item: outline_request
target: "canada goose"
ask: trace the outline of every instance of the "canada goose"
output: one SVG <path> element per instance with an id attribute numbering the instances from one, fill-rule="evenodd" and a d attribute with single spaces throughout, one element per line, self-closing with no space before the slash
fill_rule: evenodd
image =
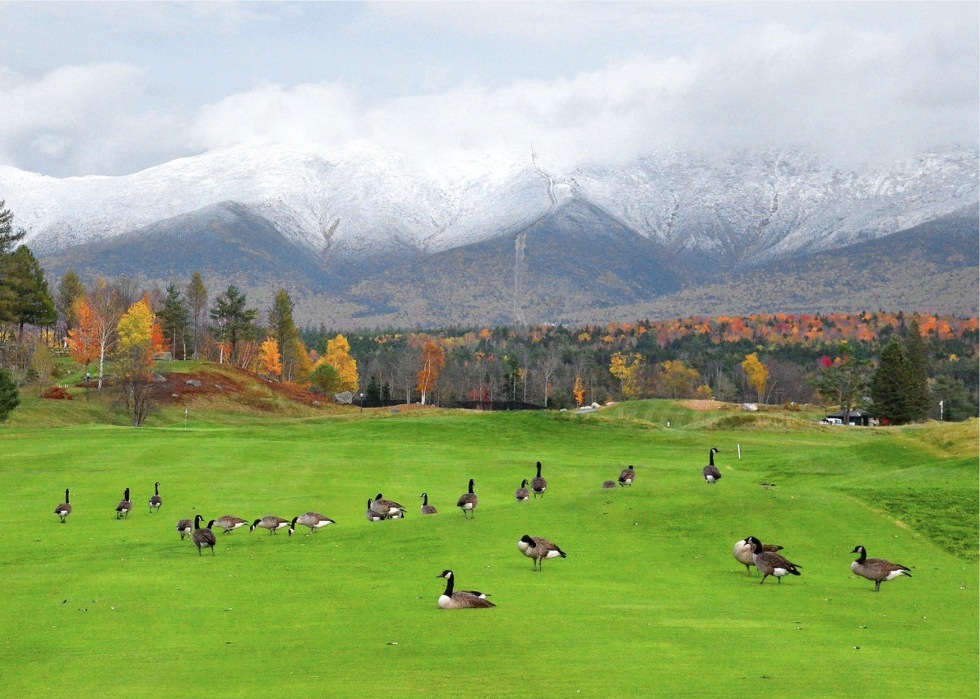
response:
<path id="1" fill-rule="evenodd" d="M 380 514 L 374 509 L 373 505 L 374 501 L 372 499 L 368 499 L 367 503 L 367 507 L 366 516 L 368 520 L 373 522 L 385 520 L 388 516 L 384 514 Z"/>
<path id="2" fill-rule="evenodd" d="M 635 478 L 634 466 L 629 465 L 626 469 L 622 470 L 619 476 L 618 481 L 620 486 L 631 486 L 633 481 Z"/>
<path id="3" fill-rule="evenodd" d="M 290 522 L 280 517 L 272 515 L 268 515 L 260 519 L 256 519 L 250 528 L 250 532 L 253 531 L 257 527 L 266 528 L 271 535 L 279 529 L 289 526 Z"/>
<path id="4" fill-rule="evenodd" d="M 541 475 L 542 464 L 539 460 L 536 464 L 537 473 L 536 477 L 531 480 L 531 488 L 535 498 L 539 495 L 543 496 L 547 486 L 547 481 Z"/>
<path id="5" fill-rule="evenodd" d="M 61 523 L 65 523 L 67 517 L 72 513 L 72 507 L 69 498 L 69 489 L 66 489 L 65 494 L 65 501 L 55 509 L 54 513 L 61 518 Z"/>
<path id="6" fill-rule="evenodd" d="M 714 464 L 714 454 L 720 451 L 713 447 L 709 450 L 709 464 L 703 468 L 703 474 L 704 478 L 707 483 L 714 483 L 721 479 L 721 474 L 717 467 Z"/>
<path id="7" fill-rule="evenodd" d="M 529 491 L 527 487 L 528 483 L 528 479 L 523 479 L 520 488 L 515 491 L 515 499 L 520 502 L 524 502 L 529 500 L 530 495 Z"/>
<path id="8" fill-rule="evenodd" d="M 162 500 L 159 494 L 159 489 L 160 483 L 156 481 L 155 486 L 155 494 L 149 498 L 149 503 L 150 513 L 154 512 L 154 510 L 158 512 L 160 507 L 162 506 Z"/>
<path id="9" fill-rule="evenodd" d="M 734 545 L 732 553 L 736 560 L 746 566 L 748 576 L 750 573 L 750 567 L 754 566 L 753 551 L 752 545 L 745 539 L 739 541 Z M 782 546 L 767 544 L 763 544 L 762 551 L 765 552 L 775 553 L 783 549 Z"/>
<path id="10" fill-rule="evenodd" d="M 421 507 L 421 514 L 426 515 L 437 514 L 438 512 L 436 508 L 428 504 L 428 498 L 427 493 L 423 493 L 420 497 L 423 498 L 423 503 Z"/>
<path id="11" fill-rule="evenodd" d="M 615 489 L 617 486 L 617 482 L 612 480 L 607 480 L 603 482 L 602 487 L 604 489 Z"/>
<path id="12" fill-rule="evenodd" d="M 229 515 L 225 515 L 215 521 L 216 526 L 222 529 L 225 534 L 245 526 L 248 526 L 248 522 L 243 519 Z"/>
<path id="13" fill-rule="evenodd" d="M 883 559 L 874 558 L 868 559 L 865 547 L 859 545 L 850 553 L 859 553 L 861 557 L 856 561 L 852 562 L 851 567 L 852 572 L 860 576 L 875 582 L 875 592 L 879 592 L 880 584 L 885 581 L 890 581 L 902 576 L 912 577 L 909 568 Z"/>
<path id="14" fill-rule="evenodd" d="M 371 506 L 377 513 L 385 515 L 388 518 L 395 519 L 404 517 L 405 508 L 397 502 L 383 499 L 382 493 L 378 493 Z"/>
<path id="15" fill-rule="evenodd" d="M 191 536 L 194 529 L 194 523 L 189 519 L 180 519 L 176 525 L 176 529 L 183 541 L 186 536 Z"/>
<path id="16" fill-rule="evenodd" d="M 200 528 L 200 522 L 203 521 L 203 516 L 199 514 L 195 516 L 194 525 L 194 531 L 192 537 L 193 541 L 199 550 L 199 555 L 201 555 L 202 549 L 206 546 L 211 548 L 213 557 L 216 540 L 215 536 L 210 527 L 214 524 L 214 520 L 210 521 L 206 528 Z"/>
<path id="17" fill-rule="evenodd" d="M 796 568 L 803 567 L 792 563 L 782 556 L 774 552 L 765 552 L 760 541 L 756 538 L 750 536 L 745 539 L 753 548 L 753 563 L 763 575 L 760 585 L 764 583 L 765 579 L 771 575 L 777 577 L 777 581 L 781 584 L 781 577 L 787 574 L 798 576 L 802 574 Z"/>
<path id="18" fill-rule="evenodd" d="M 335 523 L 335 521 L 328 518 L 319 513 L 310 511 L 300 516 L 294 517 L 290 524 L 289 532 L 289 536 L 293 535 L 295 528 L 297 524 L 309 527 L 311 534 L 318 529 Z"/>
<path id="19" fill-rule="evenodd" d="M 124 496 L 117 506 L 116 511 L 117 515 L 117 519 L 125 515 L 128 519 L 128 514 L 132 509 L 132 504 L 130 500 L 130 489 L 126 488 L 124 492 Z"/>
<path id="20" fill-rule="evenodd" d="M 475 509 L 478 504 L 478 498 L 474 492 L 474 480 L 470 478 L 469 483 L 468 492 L 462 495 L 458 500 L 457 505 L 461 510 L 465 517 L 468 510 L 471 514 L 471 518 L 475 516 Z"/>
<path id="21" fill-rule="evenodd" d="M 544 559 L 559 557 L 564 558 L 568 557 L 559 547 L 546 539 L 539 537 L 531 537 L 525 534 L 518 543 L 518 547 L 521 553 L 526 556 L 532 558 L 533 570 L 541 571 L 541 564 Z"/>
<path id="22" fill-rule="evenodd" d="M 496 605 L 486 599 L 486 595 L 472 591 L 454 591 L 454 573 L 450 570 L 445 570 L 438 577 L 447 579 L 446 591 L 438 598 L 438 606 L 442 609 L 492 608 Z"/>

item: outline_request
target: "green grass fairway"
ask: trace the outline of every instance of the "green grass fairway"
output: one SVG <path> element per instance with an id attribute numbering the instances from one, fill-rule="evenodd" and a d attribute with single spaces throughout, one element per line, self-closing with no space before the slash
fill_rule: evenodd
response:
<path id="1" fill-rule="evenodd" d="M 978 678 L 977 423 L 877 430 L 819 427 L 799 419 L 705 415 L 658 403 L 630 415 L 500 414 L 430 411 L 236 420 L 224 413 L 183 426 L 183 410 L 170 410 L 140 430 L 118 425 L 73 425 L 65 415 L 45 420 L 36 401 L 24 406 L 45 428 L 32 428 L 23 415 L 0 429 L 0 582 L 0 696 L 7 697 L 542 697 L 977 697 Z M 174 532 L 178 518 L 294 516 L 315 509 L 338 522 L 314 535 L 239 531 L 219 537 L 214 558 Z M 750 534 L 779 545 L 804 574 L 759 585 L 730 554 L 735 541 Z M 911 567 L 913 576 L 875 586 L 849 572 L 858 543 L 870 553 Z M 441 611 L 436 606 L 446 567 L 455 571 L 459 588 L 489 591 L 495 610 Z M 569 554 L 536 572 L 515 546 L 524 533 L 552 539 Z M 368 523 L 365 501 L 379 492 L 407 506 L 405 520 Z M 517 504 L 512 494 L 538 461 L 549 486 L 545 498 Z M 473 521 L 465 521 L 454 505 L 473 477 L 480 501 Z M 629 463 L 638 466 L 633 488 L 600 489 Z M 713 445 L 723 480 L 706 485 L 700 472 Z M 114 508 L 128 486 L 135 506 L 128 520 L 116 521 Z M 74 512 L 63 526 L 53 512 L 70 486 Z M 151 516 L 145 503 L 160 480 L 163 508 Z M 423 490 L 440 514 L 419 516 Z M 669 414 L 670 430 L 655 424 Z"/>

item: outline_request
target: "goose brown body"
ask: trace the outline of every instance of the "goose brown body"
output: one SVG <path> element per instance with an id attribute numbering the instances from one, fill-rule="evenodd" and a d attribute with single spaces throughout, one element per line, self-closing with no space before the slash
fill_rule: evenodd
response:
<path id="1" fill-rule="evenodd" d="M 744 539 L 739 541 L 734 545 L 732 553 L 736 560 L 745 565 L 748 575 L 751 573 L 750 568 L 754 566 L 754 559 L 753 546 L 746 540 Z M 782 545 L 762 544 L 762 552 L 775 553 L 783 549 Z"/>
<path id="2" fill-rule="evenodd" d="M 61 518 L 61 523 L 65 523 L 67 517 L 72 513 L 72 507 L 70 503 L 69 489 L 66 489 L 65 494 L 65 502 L 59 505 L 54 511 L 55 514 Z"/>
<path id="3" fill-rule="evenodd" d="M 128 518 L 128 514 L 132 509 L 132 503 L 130 500 L 130 488 L 125 488 L 123 499 L 122 499 L 117 506 L 116 511 L 117 515 L 117 519 L 124 516 Z"/>
<path id="4" fill-rule="evenodd" d="M 851 553 L 859 553 L 859 559 L 851 563 L 851 569 L 855 574 L 875 582 L 875 592 L 879 591 L 882 582 L 889 581 L 904 576 L 911 577 L 910 569 L 902 565 L 894 563 L 885 559 L 873 558 L 867 558 L 866 549 L 862 546 L 857 546 Z"/>
<path id="5" fill-rule="evenodd" d="M 194 524 L 195 528 L 191 538 L 199 551 L 200 556 L 204 547 L 209 547 L 214 557 L 214 549 L 216 541 L 215 534 L 210 530 L 214 523 L 214 520 L 208 523 L 207 528 L 200 528 L 200 522 L 204 520 L 202 515 L 198 514 L 195 518 Z"/>
<path id="6" fill-rule="evenodd" d="M 454 573 L 450 570 L 446 570 L 437 577 L 447 579 L 446 591 L 439 597 L 438 606 L 442 609 L 467 609 L 492 608 L 496 605 L 486 599 L 486 595 L 475 591 L 454 590 Z"/>
<path id="7" fill-rule="evenodd" d="M 541 476 L 542 465 L 539 460 L 536 464 L 536 477 L 532 479 L 530 483 L 532 492 L 535 498 L 540 494 L 543 498 L 547 485 L 546 479 Z"/>
<path id="8" fill-rule="evenodd" d="M 714 454 L 720 451 L 715 448 L 711 448 L 709 452 L 709 464 L 703 468 L 703 477 L 707 483 L 714 483 L 720 480 L 722 476 L 720 472 L 714 463 Z"/>
<path id="9" fill-rule="evenodd" d="M 468 492 L 463 494 L 458 500 L 457 505 L 461 510 L 465 518 L 467 512 L 470 512 L 471 517 L 475 517 L 475 510 L 478 504 L 478 498 L 474 492 L 474 480 L 470 478 Z"/>
<path id="10" fill-rule="evenodd" d="M 781 577 L 788 574 L 798 576 L 802 573 L 796 569 L 802 567 L 789 561 L 778 553 L 764 551 L 761 543 L 756 537 L 745 537 L 747 541 L 753 546 L 753 561 L 755 566 L 763 575 L 760 585 L 764 583 L 765 579 L 770 576 L 776 577 L 778 582 L 781 583 Z"/>
<path id="11" fill-rule="evenodd" d="M 156 481 L 155 486 L 155 494 L 151 496 L 148 502 L 151 513 L 155 511 L 159 512 L 159 509 L 162 505 L 162 499 L 159 493 L 159 489 L 160 483 Z"/>
<path id="12" fill-rule="evenodd" d="M 274 515 L 268 515 L 260 519 L 256 519 L 250 528 L 250 532 L 253 531 L 257 527 L 264 528 L 268 530 L 271 535 L 279 529 L 289 526 L 290 521 Z"/>
<path id="13" fill-rule="evenodd" d="M 619 476 L 618 481 L 620 486 L 631 486 L 635 478 L 635 473 L 634 468 L 631 464 L 627 469 L 622 470 Z"/>
<path id="14" fill-rule="evenodd" d="M 400 504 L 396 502 L 384 499 L 382 493 L 378 493 L 371 506 L 372 509 L 379 514 L 384 515 L 385 518 L 394 519 L 403 517 L 406 509 Z"/>
<path id="15" fill-rule="evenodd" d="M 528 479 L 523 479 L 520 487 L 515 492 L 515 499 L 520 502 L 524 502 L 530 499 L 530 493 L 527 487 L 528 483 Z"/>
<path id="16" fill-rule="evenodd" d="M 229 515 L 225 515 L 216 520 L 215 521 L 215 525 L 223 530 L 223 533 L 227 533 L 243 527 L 248 526 L 248 522 L 244 519 Z"/>
<path id="17" fill-rule="evenodd" d="M 420 509 L 422 515 L 429 515 L 438 513 L 438 511 L 435 507 L 428 504 L 428 497 L 427 493 L 423 493 L 420 497 L 423 499 L 423 503 Z"/>
<path id="18" fill-rule="evenodd" d="M 310 532 L 314 533 L 316 530 L 335 523 L 335 521 L 326 517 L 318 512 L 309 511 L 300 516 L 294 517 L 290 524 L 289 535 L 293 535 L 296 525 L 306 526 L 310 528 Z"/>
<path id="19" fill-rule="evenodd" d="M 565 558 L 568 556 L 557 545 L 542 537 L 532 537 L 528 535 L 524 535 L 517 545 L 521 553 L 527 557 L 532 558 L 533 570 L 540 571 L 543 560 L 558 557 Z"/>
<path id="20" fill-rule="evenodd" d="M 194 530 L 194 523 L 189 519 L 180 519 L 176 526 L 176 530 L 180 536 L 182 541 L 187 536 L 191 536 Z"/>

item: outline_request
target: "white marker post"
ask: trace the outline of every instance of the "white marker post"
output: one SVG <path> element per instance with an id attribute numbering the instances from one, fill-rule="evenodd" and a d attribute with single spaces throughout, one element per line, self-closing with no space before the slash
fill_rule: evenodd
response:
<path id="1" fill-rule="evenodd" d="M 737 444 L 738 459 L 740 460 L 741 458 L 740 444 Z"/>

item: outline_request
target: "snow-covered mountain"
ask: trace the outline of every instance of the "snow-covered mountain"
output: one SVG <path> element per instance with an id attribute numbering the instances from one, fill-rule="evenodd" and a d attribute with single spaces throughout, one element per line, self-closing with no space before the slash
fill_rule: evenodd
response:
<path id="1" fill-rule="evenodd" d="M 573 200 L 595 207 L 627 228 L 670 251 L 706 253 L 726 265 L 752 265 L 799 253 L 827 250 L 888 235 L 955 212 L 978 202 L 978 150 L 969 148 L 932 152 L 885 167 L 869 167 L 858 171 L 838 169 L 802 151 L 745 152 L 723 158 L 659 152 L 624 166 L 583 166 L 559 171 L 534 160 L 530 152 L 481 157 L 441 170 L 419 167 L 401 156 L 361 142 L 340 152 L 278 146 L 239 146 L 176 160 L 128 176 L 93 176 L 58 179 L 0 166 L 0 197 L 29 234 L 25 242 L 41 254 L 158 228 L 153 225 L 223 202 L 233 202 L 269 222 L 287 240 L 314 255 L 358 256 L 401 250 L 435 253 L 522 231 Z"/>

